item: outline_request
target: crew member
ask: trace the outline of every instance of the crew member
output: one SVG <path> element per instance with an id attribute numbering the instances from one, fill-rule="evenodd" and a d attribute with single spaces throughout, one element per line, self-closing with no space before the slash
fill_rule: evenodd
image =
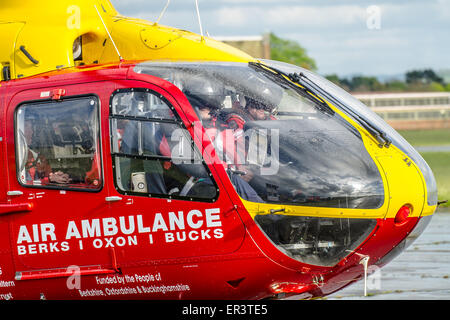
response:
<path id="1" fill-rule="evenodd" d="M 276 119 L 272 114 L 272 110 L 274 109 L 269 106 L 252 98 L 246 98 L 246 103 L 245 110 L 248 111 L 244 115 L 244 120 L 247 121 L 257 121 L 272 120 L 276 120 Z"/>
<path id="2" fill-rule="evenodd" d="M 33 125 L 31 121 L 25 121 L 24 134 L 28 148 L 27 159 L 22 177 L 22 181 L 26 181 L 24 182 L 31 185 L 38 181 L 42 184 L 56 183 L 59 184 L 66 184 L 71 182 L 69 175 L 64 173 L 61 171 L 53 172 L 47 159 L 40 153 L 31 149 L 32 138 L 34 133 Z"/>

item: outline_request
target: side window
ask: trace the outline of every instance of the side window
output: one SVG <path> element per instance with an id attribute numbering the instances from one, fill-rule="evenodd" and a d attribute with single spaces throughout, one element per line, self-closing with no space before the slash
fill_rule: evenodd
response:
<path id="1" fill-rule="evenodd" d="M 173 108 L 168 101 L 157 93 L 147 89 L 126 89 L 116 91 L 111 98 L 111 114 L 110 118 L 112 143 L 112 155 L 115 172 L 115 180 L 116 186 L 121 193 L 130 194 L 204 201 L 215 201 L 218 193 L 217 186 L 202 159 L 189 133 L 178 119 Z"/>
<path id="2" fill-rule="evenodd" d="M 36 186 L 69 189 L 88 189 L 97 190 L 102 187 L 101 162 L 99 135 L 98 97 L 90 96 L 59 101 L 28 103 L 23 104 L 16 109 L 16 153 L 18 181 L 25 186 Z"/>

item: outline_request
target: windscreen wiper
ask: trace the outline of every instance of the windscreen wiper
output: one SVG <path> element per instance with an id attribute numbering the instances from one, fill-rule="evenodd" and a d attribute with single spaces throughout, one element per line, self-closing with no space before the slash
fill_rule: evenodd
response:
<path id="1" fill-rule="evenodd" d="M 287 84 L 294 89 L 303 93 L 303 95 L 307 97 L 311 100 L 314 99 L 314 102 L 316 102 L 320 111 L 330 115 L 334 115 L 335 113 L 328 105 L 323 99 L 316 94 L 309 88 L 303 84 L 299 82 L 295 76 L 289 75 L 275 68 L 267 66 L 261 63 L 255 62 L 249 62 L 249 66 L 257 70 L 257 71 L 261 71 L 271 76 L 275 76 L 279 79 L 283 80 L 283 82 Z"/>
<path id="2" fill-rule="evenodd" d="M 314 96 L 323 102 L 327 109 L 332 110 L 320 96 L 319 94 L 348 114 L 365 128 L 375 139 L 378 143 L 380 147 L 389 147 L 392 142 L 383 131 L 376 127 L 349 108 L 343 103 L 318 86 L 303 73 L 295 73 L 287 74 L 275 68 L 260 63 L 250 62 L 250 66 L 266 72 L 278 75 L 278 77 L 286 80 L 287 77 L 291 81 L 304 87 L 307 93 L 314 93 Z"/>
<path id="3" fill-rule="evenodd" d="M 341 109 L 348 114 L 355 120 L 365 128 L 375 139 L 378 143 L 380 147 L 384 147 L 388 148 L 392 142 L 388 137 L 385 132 L 375 126 L 349 108 L 343 103 L 339 100 L 318 86 L 303 73 L 294 73 L 289 76 L 301 82 L 300 78 L 305 80 L 301 83 L 305 82 L 321 95 L 325 97 L 329 101 Z"/>

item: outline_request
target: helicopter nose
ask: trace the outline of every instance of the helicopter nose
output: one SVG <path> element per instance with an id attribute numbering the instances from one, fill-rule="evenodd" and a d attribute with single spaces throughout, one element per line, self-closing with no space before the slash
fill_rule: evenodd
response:
<path id="1" fill-rule="evenodd" d="M 366 243 L 365 253 L 371 257 L 370 263 L 373 263 L 379 267 L 382 267 L 394 259 L 417 239 L 429 223 L 436 208 L 436 206 L 429 204 L 430 192 L 427 191 L 427 175 L 429 180 L 434 177 L 426 171 L 422 170 L 422 166 L 417 165 L 406 157 L 404 153 L 398 151 L 395 146 L 391 146 L 389 150 L 385 150 L 387 155 L 378 156 L 377 160 L 381 167 L 384 174 L 386 190 L 385 202 L 386 214 L 378 219 L 378 227 L 368 243 Z M 392 152 L 387 154 L 388 151 Z"/>
<path id="2" fill-rule="evenodd" d="M 430 222 L 433 216 L 434 215 L 427 215 L 429 216 L 424 216 L 420 217 L 418 221 L 412 229 L 412 230 L 404 240 L 403 239 L 404 245 L 404 249 L 407 249 L 423 232 L 426 228 Z"/>
<path id="3" fill-rule="evenodd" d="M 430 222 L 433 216 L 432 214 L 426 216 L 422 216 L 418 218 L 413 217 L 405 218 L 407 210 L 402 207 L 394 220 L 393 227 L 393 231 L 399 232 L 407 235 L 387 253 L 376 262 L 377 267 L 381 267 L 387 264 L 394 259 L 409 247 L 423 232 L 426 228 Z"/>

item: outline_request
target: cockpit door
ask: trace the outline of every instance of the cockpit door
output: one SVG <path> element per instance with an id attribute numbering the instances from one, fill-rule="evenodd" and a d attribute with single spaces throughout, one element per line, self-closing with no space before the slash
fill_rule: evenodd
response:
<path id="1" fill-rule="evenodd" d="M 122 81 L 110 99 L 110 116 L 112 169 L 114 176 L 115 189 L 111 194 L 111 215 L 118 226 L 115 246 L 119 247 L 117 260 L 125 262 L 119 266 L 133 265 L 138 261 L 187 261 L 193 257 L 217 257 L 233 253 L 239 249 L 244 239 L 245 231 L 243 224 L 213 167 L 208 165 L 202 155 L 201 141 L 195 141 L 192 137 L 194 130 L 187 120 L 183 110 L 173 96 L 159 86 L 139 81 Z"/>

